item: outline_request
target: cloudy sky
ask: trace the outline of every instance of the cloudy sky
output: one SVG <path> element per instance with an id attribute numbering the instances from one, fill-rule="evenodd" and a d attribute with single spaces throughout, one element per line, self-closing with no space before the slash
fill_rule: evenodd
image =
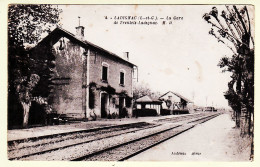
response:
<path id="1" fill-rule="evenodd" d="M 228 107 L 227 102 L 222 95 L 227 89 L 227 84 L 230 79 L 228 73 L 221 73 L 221 69 L 217 66 L 219 59 L 225 55 L 232 55 L 231 51 L 224 45 L 220 43 L 212 36 L 207 33 L 211 27 L 202 18 L 203 14 L 210 11 L 213 6 L 186 5 L 105 5 L 68 5 L 64 6 L 59 6 L 63 11 L 61 18 L 62 27 L 67 30 L 75 34 L 75 27 L 79 25 L 78 15 L 81 17 L 80 24 L 85 27 L 85 39 L 121 56 L 124 51 L 130 52 L 130 61 L 138 66 L 139 72 L 139 80 L 138 84 L 144 83 L 149 85 L 152 90 L 161 92 L 162 94 L 170 90 L 178 93 L 194 101 L 196 105 L 211 105 L 219 107 Z M 143 17 L 152 16 L 160 18 L 173 17 L 183 17 L 183 20 L 172 20 L 172 25 L 162 25 L 162 20 L 159 20 L 157 25 L 136 25 L 114 24 L 114 16 L 132 16 Z M 216 6 L 221 10 L 224 6 Z"/>

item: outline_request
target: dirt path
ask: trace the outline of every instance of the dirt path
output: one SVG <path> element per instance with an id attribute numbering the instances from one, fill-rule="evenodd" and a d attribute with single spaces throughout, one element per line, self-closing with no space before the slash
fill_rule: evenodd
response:
<path id="1" fill-rule="evenodd" d="M 248 154 L 243 153 L 242 152 L 240 156 L 238 152 L 237 137 L 240 134 L 237 134 L 238 130 L 233 128 L 235 125 L 228 114 L 224 114 L 203 124 L 198 125 L 194 128 L 149 150 L 146 151 L 128 160 L 131 161 L 150 161 L 148 160 L 157 161 L 244 161 L 248 160 Z"/>

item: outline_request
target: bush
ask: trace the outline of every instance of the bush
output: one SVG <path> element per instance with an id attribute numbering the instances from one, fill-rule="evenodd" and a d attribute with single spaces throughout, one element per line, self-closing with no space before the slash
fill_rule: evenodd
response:
<path id="1" fill-rule="evenodd" d="M 125 107 L 122 109 L 121 118 L 123 118 L 128 117 L 128 112 L 126 108 Z"/>
<path id="2" fill-rule="evenodd" d="M 146 116 L 157 116 L 157 111 L 154 109 L 137 109 L 133 110 L 133 116 L 143 117 Z"/>
<path id="3" fill-rule="evenodd" d="M 111 117 L 113 118 L 111 119 L 115 119 L 118 118 L 118 114 L 116 113 L 112 113 Z"/>
<path id="4" fill-rule="evenodd" d="M 112 119 L 112 117 L 110 113 L 107 115 L 107 119 Z"/>
<path id="5" fill-rule="evenodd" d="M 161 109 L 160 115 L 170 115 L 171 110 L 167 109 Z"/>

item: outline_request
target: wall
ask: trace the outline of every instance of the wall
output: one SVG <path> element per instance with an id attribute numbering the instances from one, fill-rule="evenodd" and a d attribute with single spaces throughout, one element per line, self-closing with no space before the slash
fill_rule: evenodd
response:
<path id="1" fill-rule="evenodd" d="M 83 55 L 84 49 L 75 44 L 71 43 L 68 39 L 64 38 L 65 43 L 63 45 L 63 50 L 59 50 L 60 42 L 58 42 L 54 45 L 56 60 L 56 65 L 55 78 L 59 78 L 62 79 L 57 81 L 61 85 L 56 85 L 54 96 L 54 101 L 53 108 L 59 113 L 63 113 L 73 117 L 80 118 L 84 118 L 84 112 L 82 109 L 83 99 L 84 101 L 82 85 L 83 80 L 82 76 L 83 70 L 83 63 L 84 57 Z M 70 80 L 64 80 L 64 78 L 70 78 Z"/>
<path id="2" fill-rule="evenodd" d="M 124 62 L 120 61 L 121 60 L 116 60 L 111 57 L 111 55 L 105 55 L 105 53 L 95 52 L 97 51 L 90 50 L 89 53 L 88 61 L 89 69 L 89 83 L 93 82 L 97 84 L 99 88 L 100 87 L 102 86 L 106 87 L 109 85 L 115 89 L 116 93 L 125 92 L 126 92 L 129 97 L 133 97 L 132 86 L 132 82 L 133 68 Z M 101 90 L 97 90 L 96 92 L 95 90 L 95 109 L 93 110 L 88 109 L 88 114 L 89 114 L 94 111 L 97 116 L 100 117 L 101 113 L 101 95 L 102 91 Z M 109 102 L 108 106 L 110 113 L 114 113 L 113 112 L 118 114 L 118 109 L 116 106 L 118 103 L 118 96 L 114 95 L 113 96 L 109 98 Z M 102 63 L 104 63 L 108 64 L 108 82 L 106 83 L 101 81 L 102 69 Z M 122 86 L 119 84 L 120 75 L 120 70 L 124 70 L 125 72 L 125 84 L 126 85 Z M 131 117 L 132 110 L 132 107 L 128 107 L 127 109 Z M 112 97 L 117 98 L 116 100 L 116 104 L 112 104 Z"/>
<path id="3" fill-rule="evenodd" d="M 118 62 L 118 60 L 112 60 L 106 56 L 101 55 L 100 53 L 96 53 L 95 51 L 90 51 L 89 63 L 90 65 L 90 72 L 89 74 L 90 82 L 94 82 L 98 84 L 99 85 L 105 86 L 109 85 L 116 89 L 116 92 L 126 91 L 131 98 L 133 96 L 132 91 L 132 70 L 133 70 L 129 65 L 125 64 L 122 62 Z M 102 67 L 102 62 L 106 62 L 109 66 L 108 73 L 108 83 L 105 83 L 101 81 Z M 125 74 L 125 86 L 123 87 L 119 85 L 120 71 L 120 69 L 124 69 L 126 73 Z"/>
<path id="4" fill-rule="evenodd" d="M 156 109 L 158 115 L 160 115 L 161 105 L 159 104 L 147 104 L 146 103 L 145 108 L 150 109 Z M 141 104 L 136 104 L 137 109 L 142 109 L 142 108 Z"/>
<path id="5" fill-rule="evenodd" d="M 177 96 L 171 92 L 168 93 L 162 97 L 161 98 L 161 99 L 168 100 L 168 96 L 172 96 L 172 97 L 171 101 L 174 102 L 181 102 L 181 98 Z"/>
<path id="6" fill-rule="evenodd" d="M 161 99 L 168 100 L 168 96 L 172 96 L 171 100 L 172 102 L 172 107 L 171 105 L 170 109 L 173 110 L 179 109 L 177 108 L 180 107 L 180 109 L 188 109 L 190 111 L 191 111 L 193 110 L 192 106 L 194 105 L 188 105 L 191 104 L 187 102 L 187 105 L 183 107 L 183 105 L 181 105 L 184 101 L 185 103 L 185 101 L 171 92 L 168 93 L 160 98 Z M 167 108 L 165 101 L 162 105 L 163 110 L 164 109 L 168 109 L 168 106 Z M 178 105 L 178 107 L 177 106 L 175 105 Z"/>
<path id="7" fill-rule="evenodd" d="M 93 111 L 99 118 L 101 115 L 101 93 L 106 93 L 97 88 L 94 91 L 95 106 L 93 110 L 89 108 L 89 89 L 88 84 L 93 82 L 97 84 L 98 88 L 102 86 L 106 87 L 109 85 L 116 90 L 116 94 L 108 96 L 108 105 L 107 107 L 111 113 L 113 112 L 118 114 L 118 93 L 125 92 L 129 97 L 133 97 L 132 86 L 132 82 L 133 68 L 124 61 L 116 59 L 104 52 L 98 52 L 90 48 L 86 50 L 78 45 L 71 42 L 65 38 L 61 38 L 58 42 L 53 45 L 56 65 L 54 72 L 55 84 L 55 88 L 53 94 L 53 110 L 60 114 L 65 114 L 77 118 L 85 118 L 85 109 L 88 118 L 90 118 Z M 108 83 L 104 83 L 101 79 L 102 71 L 102 65 L 103 61 L 109 65 L 108 70 Z M 120 74 L 120 70 L 124 70 L 125 74 L 125 85 L 123 86 L 119 85 Z M 132 105 L 126 109 L 131 117 L 132 112 Z M 117 98 L 115 104 L 112 103 L 112 98 Z M 87 56 L 83 55 L 88 52 Z M 124 101 L 124 107 L 126 102 Z"/>

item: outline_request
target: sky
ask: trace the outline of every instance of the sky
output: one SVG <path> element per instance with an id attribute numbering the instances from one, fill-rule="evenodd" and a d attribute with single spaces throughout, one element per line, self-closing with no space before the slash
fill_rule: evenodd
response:
<path id="1" fill-rule="evenodd" d="M 61 17 L 61 23 L 63 28 L 75 34 L 76 32 L 75 27 L 79 25 L 79 21 L 78 16 L 80 16 L 80 25 L 85 27 L 85 39 L 95 44 L 120 56 L 125 52 L 129 52 L 129 61 L 138 66 L 138 84 L 147 84 L 154 91 L 158 91 L 163 94 L 169 91 L 176 92 L 193 101 L 195 105 L 202 106 L 228 107 L 228 103 L 222 94 L 228 89 L 227 84 L 230 80 L 230 73 L 222 73 L 222 70 L 217 65 L 221 57 L 225 55 L 231 56 L 233 54 L 224 44 L 218 43 L 216 39 L 208 33 L 211 27 L 207 22 L 202 19 L 203 14 L 210 11 L 213 6 L 207 5 L 110 5 L 62 5 L 58 7 L 63 10 Z M 114 20 L 120 16 L 155 17 L 159 18 L 157 25 L 138 25 L 114 24 L 114 21 L 128 21 L 126 20 Z M 172 25 L 162 25 L 160 18 L 164 18 L 169 17 L 182 17 L 182 20 L 172 20 Z M 223 9 L 224 6 L 217 6 L 218 9 Z"/>

